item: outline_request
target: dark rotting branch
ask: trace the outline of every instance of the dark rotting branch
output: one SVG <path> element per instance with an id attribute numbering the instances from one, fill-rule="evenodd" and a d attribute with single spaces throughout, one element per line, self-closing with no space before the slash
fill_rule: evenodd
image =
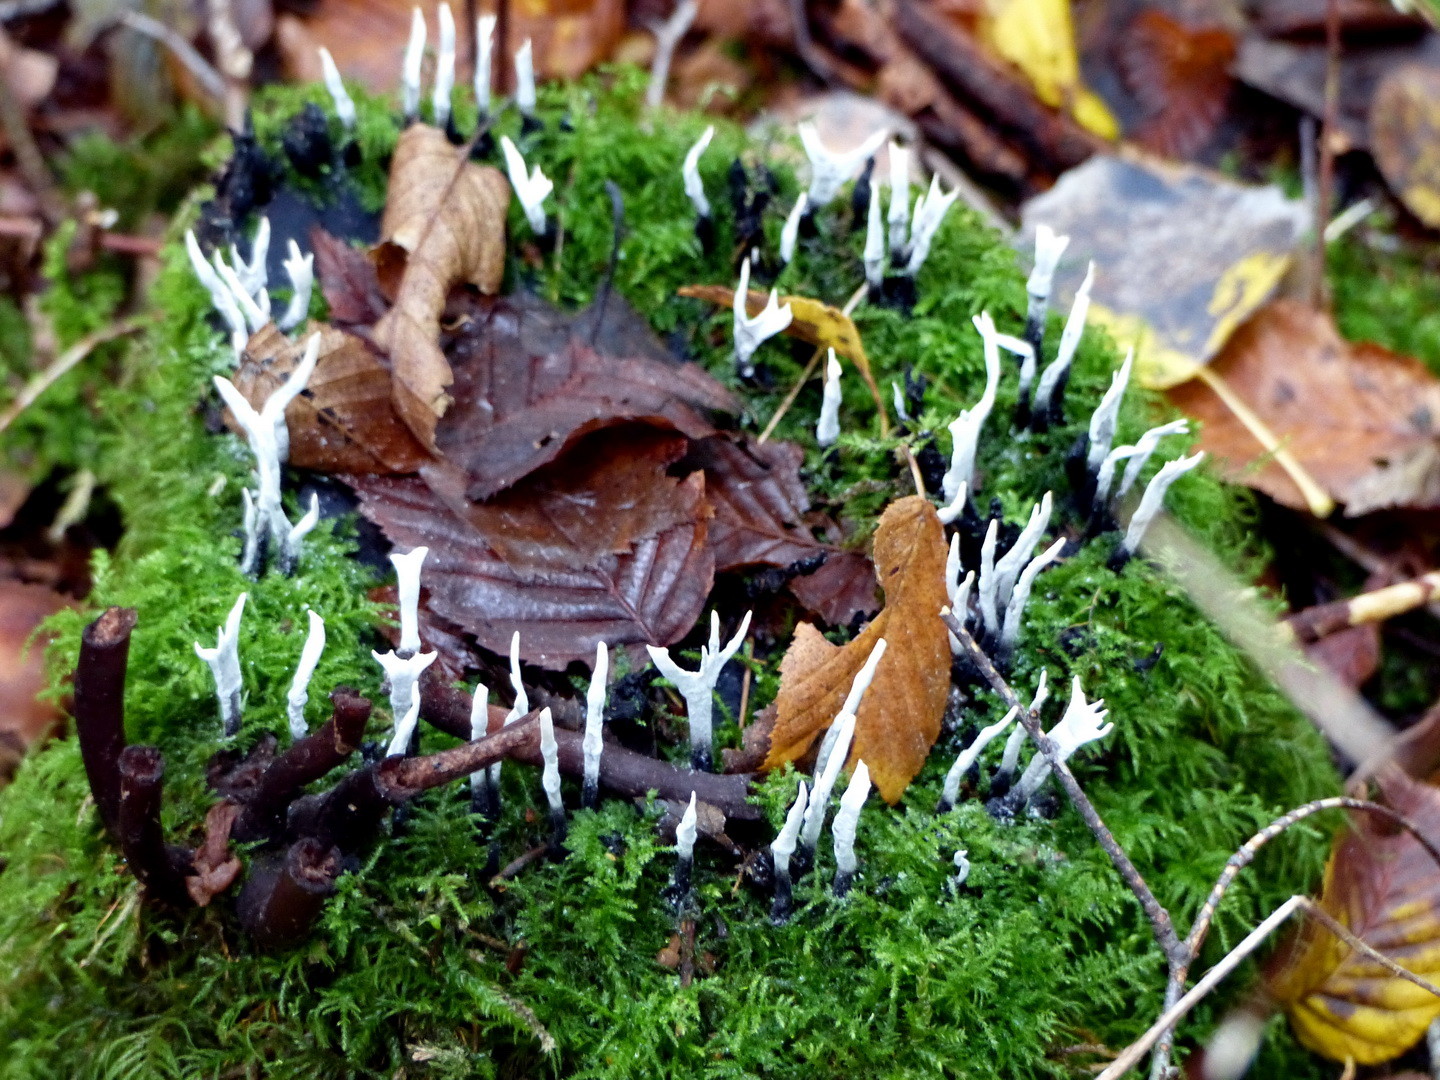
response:
<path id="1" fill-rule="evenodd" d="M 84 629 L 74 683 L 74 716 L 82 759 L 95 803 L 103 824 L 112 835 L 118 835 L 120 795 L 119 757 L 125 746 L 124 715 L 124 695 L 130 638 L 138 616 L 133 608 L 110 607 Z"/>
<path id="2" fill-rule="evenodd" d="M 265 770 L 243 808 L 234 830 L 237 840 L 251 840 L 277 837 L 284 828 L 287 809 L 304 787 L 344 763 L 360 745 L 371 711 L 371 702 L 349 688 L 339 687 L 331 693 L 332 717 L 312 734 L 296 741 Z"/>
<path id="3" fill-rule="evenodd" d="M 753 773 L 719 774 L 689 771 L 607 741 L 600 760 L 600 785 L 612 794 L 627 798 L 642 797 L 653 790 L 663 799 L 686 804 L 693 791 L 699 801 L 710 804 L 734 820 L 761 820 L 761 810 L 748 802 Z M 423 692 L 421 714 L 432 725 L 459 738 L 469 739 L 471 695 L 447 685 L 441 679 L 422 677 Z M 584 770 L 583 737 L 580 733 L 556 726 L 555 730 L 561 774 L 583 780 Z M 541 766 L 538 724 L 531 735 L 517 744 L 505 755 L 527 764 Z M 507 710 L 498 706 L 490 706 L 489 731 L 499 730 Z"/>
<path id="4" fill-rule="evenodd" d="M 119 802 L 117 832 L 122 851 L 134 875 L 152 898 L 177 907 L 190 907 L 193 903 L 185 884 L 185 876 L 192 870 L 190 854 L 184 849 L 167 845 L 164 840 L 160 816 L 163 792 L 164 758 L 157 748 L 145 746 L 129 746 L 119 754 Z"/>
<path id="5" fill-rule="evenodd" d="M 261 948 L 276 949 L 295 944 L 307 937 L 327 898 L 334 892 L 335 882 L 341 870 L 341 852 L 309 836 L 294 842 L 283 857 L 262 862 L 252 871 L 237 903 L 238 914 L 242 925 Z"/>

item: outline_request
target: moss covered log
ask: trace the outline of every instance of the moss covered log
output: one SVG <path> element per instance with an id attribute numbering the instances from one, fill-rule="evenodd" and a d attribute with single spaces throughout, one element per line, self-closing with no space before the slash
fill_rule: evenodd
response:
<path id="1" fill-rule="evenodd" d="M 941 781 L 958 748 L 1004 709 L 975 688 L 898 807 L 867 806 L 859 826 L 860 880 L 842 902 L 827 891 L 828 871 L 799 880 L 792 920 L 772 927 L 767 895 L 739 885 L 735 857 L 702 838 L 695 854 L 695 979 L 687 986 L 660 960 L 678 927 L 663 894 L 674 863 L 656 828 L 663 807 L 614 799 L 572 814 L 563 861 L 535 861 L 494 891 L 461 784 L 429 793 L 362 858 L 346 860 L 312 930 L 293 945 L 261 951 L 243 930 L 232 894 L 188 913 L 151 908 L 101 826 L 75 739 L 61 738 L 29 757 L 0 804 L 0 1077 L 482 1077 L 489 1076 L 1042 1077 L 1086 1075 L 1095 1043 L 1120 1048 L 1158 1015 L 1164 966 L 1139 908 L 1073 812 L 999 825 L 974 796 L 936 816 Z M 240 590 L 251 591 L 240 642 L 247 702 L 240 749 L 286 731 L 285 691 L 305 634 L 304 607 L 324 613 L 330 642 L 311 686 L 311 727 L 327 716 L 329 689 L 344 684 L 379 702 L 377 572 L 360 559 L 354 514 L 322 522 L 295 577 L 240 575 L 239 496 L 249 465 L 242 443 L 218 429 L 210 379 L 234 365 L 179 243 L 170 243 L 153 296 L 154 324 L 87 415 L 98 475 L 125 517 L 120 549 L 97 560 L 91 612 L 62 615 L 51 662 L 58 688 L 76 665 L 84 623 L 109 605 L 136 609 L 125 698 L 126 735 L 165 754 L 165 838 L 193 848 L 211 803 L 204 767 L 221 742 L 209 676 L 190 646 L 211 636 Z M 1307 722 L 1204 622 L 1173 583 L 1142 559 L 1112 573 L 1109 534 L 1040 578 L 1014 658 L 1013 682 L 1028 691 L 1045 668 L 1056 687 L 1078 674 L 1116 720 L 1114 735 L 1076 762 L 1077 774 L 1120 841 L 1183 926 L 1234 848 L 1282 811 L 1338 789 L 1326 748 Z M 740 386 L 730 359 L 729 314 L 674 294 L 687 283 L 731 283 L 734 219 L 723 193 L 732 161 L 759 164 L 766 152 L 723 125 L 700 167 L 716 209 L 716 253 L 705 255 L 680 183 L 679 165 L 707 118 L 642 116 L 643 78 L 624 70 L 542 92 L 543 127 L 526 149 L 557 182 L 553 205 L 565 238 L 554 253 L 528 250 L 520 207 L 512 204 L 506 291 L 524 287 L 567 309 L 589 302 L 611 258 L 609 179 L 624 192 L 627 228 L 614 286 L 667 340 L 737 390 L 758 430 L 810 357 L 784 341 L 762 349 L 763 386 Z M 914 489 L 895 452 L 902 438 L 917 452 L 980 392 L 985 372 L 971 316 L 987 308 L 1003 328 L 1019 330 L 1026 310 L 1023 276 L 1010 249 L 957 206 L 921 272 L 913 314 L 862 304 L 855 317 L 882 388 L 909 368 L 931 380 L 925 410 L 904 435 L 881 439 L 864 387 L 846 384 L 838 465 L 822 460 L 810 434 L 821 391 L 807 387 L 776 433 L 808 447 L 810 488 L 864 539 L 884 505 Z M 1009 433 L 1016 381 L 1007 377 L 980 448 L 979 475 L 1014 523 L 1045 490 L 1067 491 L 1063 462 L 1118 361 L 1113 346 L 1092 330 L 1079 349 L 1065 423 L 1024 440 Z M 1225 899 L 1210 945 L 1213 956 L 1288 895 L 1315 886 L 1328 843 L 1319 827 L 1286 835 Z M 840 305 L 863 277 L 848 198 L 823 212 L 778 287 Z M 1258 569 L 1247 496 L 1199 473 L 1177 482 L 1168 503 L 1179 519 L 1243 572 Z M 278 183 L 320 201 L 347 186 L 361 208 L 378 208 L 399 121 L 388 103 L 361 98 L 357 167 L 326 182 L 286 174 Z M 495 832 L 504 862 L 545 842 L 548 825 L 537 769 L 506 765 L 504 814 Z M 258 142 L 279 162 L 287 121 L 323 90 L 275 90 L 256 110 Z M 1297 1078 L 1330 1074 L 1273 1024 L 1259 1073 Z M 775 202 L 763 220 L 772 251 L 798 187 L 787 154 L 773 147 Z M 768 844 L 796 787 L 789 768 L 759 786 Z M 774 698 L 783 639 L 757 651 L 751 709 Z M 1116 441 L 1129 441 L 1166 413 L 1158 402 L 1131 392 Z M 741 733 L 728 714 L 716 726 L 720 746 L 738 746 Z M 962 888 L 949 883 L 959 848 L 974 867 Z M 422 750 L 455 746 L 455 738 L 425 727 Z M 1215 1015 L 1212 1006 L 1181 1033 L 1190 1046 Z M 207 193 L 199 192 L 176 221 L 177 238 Z M 458 128 L 475 123 L 461 101 Z"/>

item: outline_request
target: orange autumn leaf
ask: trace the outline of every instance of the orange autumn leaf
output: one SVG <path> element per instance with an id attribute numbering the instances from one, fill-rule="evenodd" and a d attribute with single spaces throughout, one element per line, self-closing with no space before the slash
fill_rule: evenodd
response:
<path id="1" fill-rule="evenodd" d="M 1271 960 L 1266 977 L 1267 991 L 1285 1009 L 1298 1039 L 1307 1047 L 1334 1060 L 1369 1065 L 1391 1060 L 1417 1043 L 1440 1012 L 1440 998 L 1397 976 L 1311 920 Z M 1353 829 L 1338 840 L 1327 865 L 1320 906 L 1368 944 L 1416 974 L 1433 981 L 1440 973 L 1440 868 L 1409 831 L 1400 831 L 1373 815 L 1356 815 Z M 1413 780 L 1393 766 L 1378 777 L 1385 802 L 1431 838 L 1440 839 L 1440 789 Z"/>
<path id="2" fill-rule="evenodd" d="M 933 506 L 921 496 L 911 496 L 894 501 L 880 518 L 874 541 L 874 562 L 887 605 L 862 633 L 843 647 L 830 644 L 810 623 L 801 623 L 781 665 L 781 685 L 776 701 L 777 715 L 764 768 L 773 769 L 804 754 L 814 740 L 834 720 L 856 675 L 881 637 L 888 645 L 859 708 L 849 765 L 865 760 L 873 782 L 887 802 L 894 804 L 923 765 L 939 732 L 949 690 L 951 657 L 946 630 L 938 614 L 948 602 L 944 583 L 946 547 L 941 522 Z"/>

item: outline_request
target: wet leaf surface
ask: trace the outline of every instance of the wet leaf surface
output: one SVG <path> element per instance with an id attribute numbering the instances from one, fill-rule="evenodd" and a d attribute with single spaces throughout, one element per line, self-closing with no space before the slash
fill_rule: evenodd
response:
<path id="1" fill-rule="evenodd" d="M 1131 136 L 1150 150 L 1170 157 L 1188 158 L 1210 142 L 1225 114 L 1231 89 L 1229 69 L 1237 50 L 1234 35 L 1221 27 L 1190 27 L 1159 10 L 1144 10 L 1132 20 L 1119 46 L 1117 61 L 1122 76 L 1147 116 Z"/>
<path id="2" fill-rule="evenodd" d="M 910 496 L 893 502 L 882 516 L 875 535 L 874 560 L 879 580 L 886 593 L 886 606 L 864 631 L 843 647 L 828 642 L 810 623 L 801 623 L 782 662 L 777 714 L 765 768 L 772 769 L 800 757 L 837 715 L 855 675 L 881 637 L 888 645 L 858 712 L 850 763 L 865 760 L 874 783 L 887 802 L 895 803 L 922 766 L 939 731 L 949 689 L 950 655 L 947 634 L 938 612 L 947 602 L 944 584 L 945 540 L 937 512 L 924 497 Z"/>
<path id="3" fill-rule="evenodd" d="M 390 307 L 381 292 L 374 265 L 365 253 L 321 228 L 311 230 L 310 239 L 315 258 L 315 276 L 327 303 L 331 323 L 343 326 L 368 326 L 379 320 Z"/>

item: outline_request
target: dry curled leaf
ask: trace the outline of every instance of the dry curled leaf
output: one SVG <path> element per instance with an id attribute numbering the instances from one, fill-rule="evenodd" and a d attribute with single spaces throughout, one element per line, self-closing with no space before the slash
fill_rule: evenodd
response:
<path id="1" fill-rule="evenodd" d="M 374 255 L 382 284 L 393 284 L 394 306 L 375 326 L 375 340 L 392 359 L 392 398 L 397 412 L 424 446 L 434 449 L 436 422 L 448 409 L 452 371 L 438 343 L 441 315 L 451 286 L 467 282 L 487 294 L 497 291 L 504 271 L 506 213 L 510 194 L 508 183 L 497 170 L 468 163 L 462 149 L 451 145 L 444 131 L 414 123 L 401 134 L 392 160 L 386 205 L 381 225 L 382 241 Z"/>
<path id="2" fill-rule="evenodd" d="M 1308 921 L 1269 961 L 1266 978 L 1267 990 L 1287 1012 L 1296 1035 L 1308 1048 L 1340 1062 L 1350 1058 L 1363 1066 L 1392 1060 L 1417 1043 L 1440 1012 L 1440 999 L 1362 955 L 1314 921 Z M 1408 831 L 1398 830 L 1374 815 L 1356 814 L 1351 829 L 1338 840 L 1327 865 L 1320 905 L 1370 946 L 1416 974 L 1433 981 L 1440 975 L 1440 868 Z M 1440 789 L 1412 780 L 1392 766 L 1378 777 L 1384 801 L 1434 841 L 1440 841 Z"/>
<path id="3" fill-rule="evenodd" d="M 205 821 L 205 837 L 202 843 L 193 853 L 192 864 L 194 873 L 185 877 L 186 890 L 197 907 L 206 907 L 215 896 L 229 888 L 242 869 L 241 862 L 230 850 L 230 833 L 239 811 L 238 805 L 227 799 L 213 805 L 207 813 Z"/>
<path id="4" fill-rule="evenodd" d="M 715 554 L 717 572 L 747 566 L 789 567 L 806 560 L 822 558 L 821 564 L 788 580 L 787 587 L 804 606 L 831 625 L 848 625 L 858 612 L 873 613 L 877 608 L 874 568 L 866 555 L 816 539 L 809 510 L 810 498 L 798 473 L 804 454 L 797 445 L 776 440 L 762 444 L 722 435 L 695 443 L 687 461 L 705 470 L 708 497 L 716 515 L 710 525 L 710 545 Z M 821 521 L 833 531 L 834 523 Z"/>
<path id="5" fill-rule="evenodd" d="M 885 404 L 873 375 L 859 332 L 852 319 L 842 310 L 807 297 L 790 295 L 778 298 L 780 306 L 790 305 L 793 318 L 784 333 L 821 348 L 834 348 L 837 355 L 851 360 L 872 394 L 883 429 L 887 427 Z M 692 285 L 678 289 L 678 295 L 702 300 L 729 308 L 734 302 L 734 291 L 722 285 Z M 746 299 L 747 313 L 753 317 L 768 304 L 768 293 L 750 289 Z"/>
<path id="6" fill-rule="evenodd" d="M 939 732 L 950 684 L 950 654 L 947 633 L 938 613 L 948 603 L 944 582 L 946 548 L 943 529 L 934 507 L 922 496 L 911 496 L 894 501 L 882 515 L 875 534 L 874 561 L 887 605 L 860 635 L 841 648 L 830 643 L 809 623 L 801 623 L 782 662 L 776 719 L 765 767 L 770 770 L 802 756 L 818 734 L 828 726 L 839 711 L 853 679 L 881 637 L 888 645 L 858 712 L 850 765 L 863 758 L 878 789 L 887 802 L 895 804 L 923 764 Z"/>
<path id="7" fill-rule="evenodd" d="M 321 333 L 319 358 L 306 390 L 287 407 L 286 418 L 290 434 L 290 464 L 326 472 L 413 473 L 431 457 L 392 408 L 391 374 L 365 341 L 340 329 L 311 326 L 292 343 L 270 323 L 250 339 L 233 379 L 237 388 L 257 410 L 294 368 L 312 332 Z"/>
<path id="8" fill-rule="evenodd" d="M 317 226 L 311 230 L 310 239 L 315 258 L 315 277 L 325 298 L 331 323 L 342 326 L 368 326 L 379 320 L 389 307 L 380 289 L 375 267 L 365 253 Z"/>
<path id="9" fill-rule="evenodd" d="M 1319 484 L 1354 516 L 1385 507 L 1431 508 L 1440 504 L 1440 382 L 1417 361 L 1371 344 L 1351 344 L 1342 339 L 1328 316 L 1294 300 L 1275 301 L 1239 327 L 1211 368 L 1252 409 Z M 1266 459 L 1257 441 L 1211 390 L 1197 381 L 1170 390 L 1171 399 L 1180 409 L 1202 421 L 1200 446 L 1210 452 L 1234 480 L 1259 489 L 1284 504 L 1304 510 L 1306 504 L 1298 487 L 1278 465 Z"/>
<path id="10" fill-rule="evenodd" d="M 1168 157 L 1188 158 L 1208 143 L 1225 114 L 1231 87 L 1229 69 L 1237 52 L 1235 36 L 1221 27 L 1189 27 L 1159 10 L 1148 9 L 1135 16 L 1119 44 L 1118 66 L 1128 88 L 1136 96 L 1147 117 L 1132 136 L 1144 146 Z"/>
<path id="11" fill-rule="evenodd" d="M 636 421 L 702 439 L 714 433 L 707 411 L 739 412 L 739 405 L 727 390 L 697 365 L 675 362 L 621 298 L 611 295 L 597 330 L 595 308 L 570 317 L 529 295 L 519 294 L 495 299 L 482 298 L 449 350 L 454 363 L 456 406 L 440 425 L 437 442 L 443 454 L 470 476 L 469 498 L 486 499 L 559 456 L 577 438 L 607 426 Z"/>
<path id="12" fill-rule="evenodd" d="M 702 472 L 681 480 L 666 474 L 669 466 L 685 451 L 683 438 L 633 425 L 595 433 L 558 461 L 539 470 L 493 500 L 464 508 L 453 496 L 442 499 L 421 478 L 358 476 L 346 478 L 361 496 L 361 509 L 396 545 L 430 547 L 425 576 L 427 608 L 475 637 L 482 646 L 503 655 L 514 631 L 520 631 L 520 656 L 550 669 L 593 658 L 597 642 L 671 644 L 689 631 L 702 611 L 713 581 L 714 558 L 705 541 L 709 514 Z"/>

